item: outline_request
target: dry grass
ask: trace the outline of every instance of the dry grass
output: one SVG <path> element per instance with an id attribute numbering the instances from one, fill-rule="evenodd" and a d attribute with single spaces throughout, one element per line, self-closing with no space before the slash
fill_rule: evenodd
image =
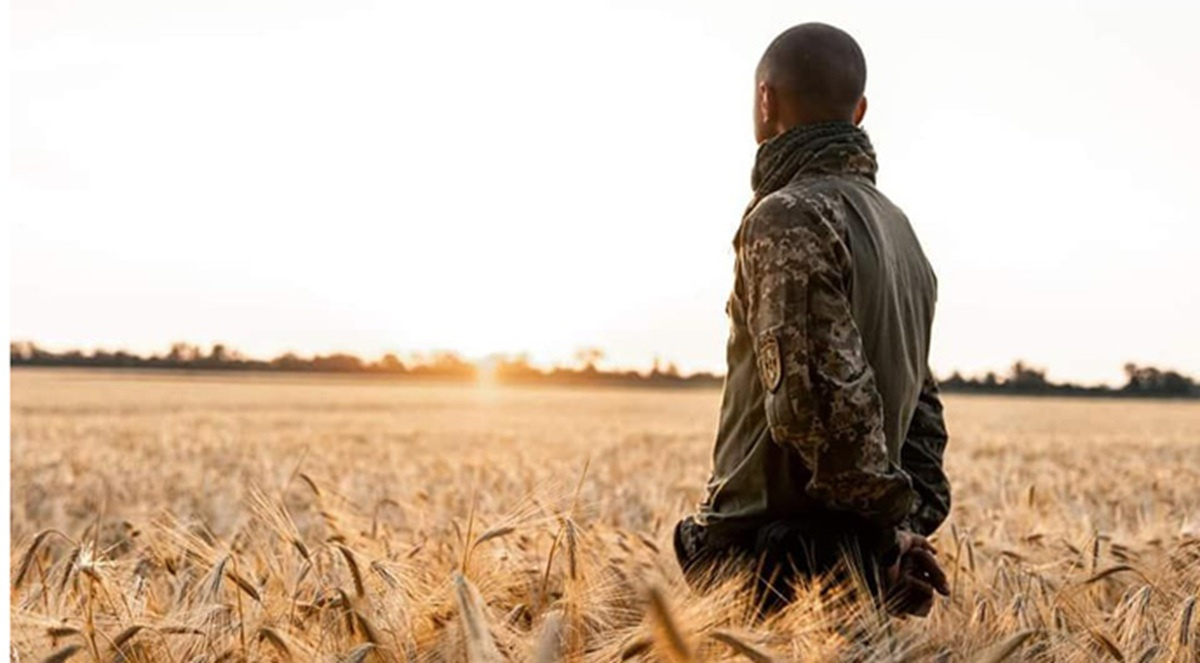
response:
<path id="1" fill-rule="evenodd" d="M 719 396 L 714 392 L 487 390 L 330 379 L 192 378 L 16 371 L 12 383 L 12 628 L 19 660 L 190 661 L 805 660 L 1200 660 L 1200 407 L 1193 404 L 967 398 L 946 398 L 953 441 L 948 463 L 956 488 L 953 519 L 936 537 L 955 587 L 927 621 L 884 620 L 872 609 L 803 587 L 796 606 L 759 624 L 733 590 L 696 598 L 682 583 L 671 554 L 670 527 L 701 496 Z"/>

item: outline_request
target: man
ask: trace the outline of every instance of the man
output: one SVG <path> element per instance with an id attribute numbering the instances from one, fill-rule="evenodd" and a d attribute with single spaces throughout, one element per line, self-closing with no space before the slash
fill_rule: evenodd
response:
<path id="1" fill-rule="evenodd" d="M 873 592 L 885 595 L 892 611 L 927 615 L 934 591 L 947 594 L 946 580 L 925 537 L 947 517 L 951 498 L 941 459 L 947 439 L 938 392 L 927 362 L 937 280 L 905 215 L 873 186 L 877 162 L 868 136 L 858 127 L 866 111 L 864 55 L 849 34 L 828 25 L 808 23 L 787 30 L 769 45 L 757 68 L 754 116 L 758 153 L 752 177 L 754 195 L 735 238 L 736 268 L 734 288 L 726 308 L 732 325 L 727 350 L 728 371 L 707 496 L 696 515 L 676 525 L 675 550 L 689 582 L 702 589 L 734 567 L 755 572 L 758 601 L 768 611 L 791 600 L 794 579 L 834 571 L 848 559 Z"/>

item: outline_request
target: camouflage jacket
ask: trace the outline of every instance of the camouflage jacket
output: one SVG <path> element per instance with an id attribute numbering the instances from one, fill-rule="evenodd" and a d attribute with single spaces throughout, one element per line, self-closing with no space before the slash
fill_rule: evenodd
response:
<path id="1" fill-rule="evenodd" d="M 893 542 L 895 527 L 930 533 L 947 517 L 950 495 L 941 460 L 947 437 L 936 385 L 926 365 L 936 297 L 936 278 L 905 215 L 874 187 L 875 157 L 866 133 L 844 122 L 797 127 L 761 146 L 754 175 L 755 195 L 735 238 L 736 263 L 734 288 L 727 305 L 730 327 L 727 376 L 708 492 L 696 520 L 716 532 L 755 529 L 772 520 L 851 516 Z"/>

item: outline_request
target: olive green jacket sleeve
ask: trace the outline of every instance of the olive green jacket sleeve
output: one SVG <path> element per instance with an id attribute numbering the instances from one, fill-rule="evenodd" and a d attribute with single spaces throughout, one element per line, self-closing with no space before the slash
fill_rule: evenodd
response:
<path id="1" fill-rule="evenodd" d="M 916 506 L 904 525 L 905 529 L 927 536 L 933 533 L 947 518 L 951 504 L 951 486 L 943 468 L 943 457 L 948 438 L 937 382 L 928 371 L 901 452 L 901 466 L 911 478 L 917 495 Z"/>
<path id="2" fill-rule="evenodd" d="M 882 402 L 853 316 L 849 293 L 852 265 L 848 248 L 829 211 L 788 196 L 770 196 L 757 206 L 746 220 L 740 242 L 740 261 L 745 283 L 747 321 L 763 386 L 767 419 L 774 441 L 796 451 L 812 475 L 803 490 L 812 498 L 834 510 L 850 512 L 883 529 L 900 526 L 910 512 L 915 497 L 908 476 L 889 460 L 883 424 Z"/>

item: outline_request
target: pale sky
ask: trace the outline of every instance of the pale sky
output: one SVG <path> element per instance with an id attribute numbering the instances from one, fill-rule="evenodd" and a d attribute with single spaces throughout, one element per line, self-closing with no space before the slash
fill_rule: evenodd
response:
<path id="1" fill-rule="evenodd" d="M 163 352 L 171 341 L 224 342 L 255 356 L 347 350 L 364 355 L 454 348 L 469 357 L 527 351 L 539 362 L 567 361 L 578 347 L 602 346 L 611 364 L 644 367 L 657 355 L 690 370 L 723 370 L 727 323 L 722 309 L 733 279 L 731 240 L 750 192 L 752 71 L 767 42 L 792 24 L 819 19 L 855 35 L 868 57 L 868 129 L 880 157 L 879 187 L 908 213 L 941 279 L 932 361 L 935 372 L 1002 370 L 1018 357 L 1048 368 L 1052 379 L 1119 382 L 1124 361 L 1156 363 L 1200 376 L 1200 44 L 1196 12 L 1182 3 L 970 3 L 755 2 L 401 2 L 262 0 L 11 0 L 11 334 L 57 349 L 76 346 Z"/>

